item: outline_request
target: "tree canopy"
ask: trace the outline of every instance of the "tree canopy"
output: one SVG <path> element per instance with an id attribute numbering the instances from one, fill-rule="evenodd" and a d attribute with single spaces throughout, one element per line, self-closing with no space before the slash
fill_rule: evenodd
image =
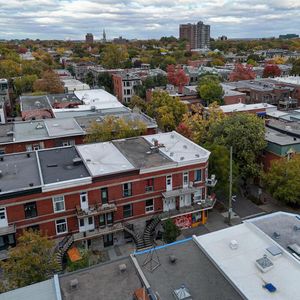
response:
<path id="1" fill-rule="evenodd" d="M 231 145 L 233 148 L 233 157 L 237 164 L 238 164 L 240 173 L 243 179 L 258 176 L 260 172 L 260 166 L 257 162 L 258 155 L 266 147 L 265 136 L 265 130 L 264 121 L 256 116 L 257 115 L 242 113 L 237 113 L 221 119 L 219 122 L 215 122 L 211 127 L 209 133 L 209 142 L 226 146 L 228 149 Z"/>
<path id="2" fill-rule="evenodd" d="M 273 162 L 270 168 L 267 173 L 264 173 L 262 177 L 264 185 L 274 198 L 285 203 L 295 206 L 300 206 L 300 156 L 296 155 L 291 159 L 281 159 Z"/>
<path id="3" fill-rule="evenodd" d="M 145 124 L 141 121 L 137 120 L 128 120 L 128 121 L 123 118 L 119 118 L 114 116 L 106 116 L 103 121 L 97 122 L 98 121 L 93 122 L 87 130 L 87 134 L 85 138 L 85 142 L 89 143 L 96 142 L 100 142 L 109 141 L 114 139 L 118 139 L 132 137 L 141 135 L 145 133 L 147 128 Z"/>
<path id="4" fill-rule="evenodd" d="M 244 66 L 241 64 L 236 64 L 234 70 L 230 73 L 229 77 L 229 81 L 249 80 L 257 78 L 256 77 L 256 75 L 253 69 L 252 65 L 248 65 Z"/>
<path id="5" fill-rule="evenodd" d="M 293 64 L 291 72 L 291 75 L 300 75 L 300 58 L 296 60 Z"/>
<path id="6" fill-rule="evenodd" d="M 167 92 L 163 91 L 154 91 L 153 93 L 152 100 L 148 103 L 146 113 L 150 116 L 156 119 L 158 125 L 161 129 L 165 131 L 169 131 L 173 130 L 178 126 L 181 121 L 183 116 L 187 111 L 187 107 L 184 103 L 180 101 L 179 97 L 174 97 L 170 96 Z"/>
<path id="7" fill-rule="evenodd" d="M 119 45 L 114 44 L 110 44 L 105 47 L 105 48 L 102 54 L 103 55 L 102 60 L 102 64 L 107 68 L 113 69 L 116 68 L 122 68 L 124 65 L 129 56 L 126 47 Z"/>
<path id="8" fill-rule="evenodd" d="M 1 263 L 1 267 L 3 270 L 4 280 L 4 290 L 18 288 L 38 282 L 45 280 L 55 273 L 59 267 L 54 256 L 53 247 L 54 243 L 45 236 L 41 236 L 38 232 L 30 230 L 28 231 L 24 231 L 22 235 L 18 238 L 17 246 L 9 249 L 8 252 L 8 257 L 7 261 Z"/>
<path id="9" fill-rule="evenodd" d="M 263 71 L 263 76 L 264 78 L 273 77 L 277 77 L 281 75 L 281 71 L 279 67 L 275 64 L 266 64 Z"/>
<path id="10" fill-rule="evenodd" d="M 51 70 L 49 70 L 44 72 L 42 78 L 35 81 L 33 85 L 33 90 L 36 92 L 45 92 L 53 94 L 63 93 L 64 89 L 63 85 L 60 80 L 58 75 L 54 72 Z"/>

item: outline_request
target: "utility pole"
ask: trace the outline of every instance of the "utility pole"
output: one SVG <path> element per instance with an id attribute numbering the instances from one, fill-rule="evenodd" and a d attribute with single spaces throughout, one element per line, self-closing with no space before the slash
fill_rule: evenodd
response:
<path id="1" fill-rule="evenodd" d="M 230 146 L 230 166 L 229 183 L 229 197 L 228 214 L 228 225 L 232 226 L 231 222 L 232 206 L 232 146 Z"/>

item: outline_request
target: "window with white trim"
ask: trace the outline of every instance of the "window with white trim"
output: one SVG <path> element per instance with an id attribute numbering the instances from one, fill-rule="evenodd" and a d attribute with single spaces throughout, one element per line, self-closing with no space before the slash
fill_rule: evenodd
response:
<path id="1" fill-rule="evenodd" d="M 126 183 L 124 184 L 123 185 L 123 197 L 127 197 L 132 196 L 132 184 L 130 183 Z"/>
<path id="2" fill-rule="evenodd" d="M 194 181 L 198 182 L 202 181 L 202 170 L 200 169 L 196 170 L 195 171 Z"/>
<path id="3" fill-rule="evenodd" d="M 153 212 L 154 210 L 154 203 L 153 199 L 148 199 L 147 201 L 146 199 L 145 206 L 145 211 L 146 213 Z"/>
<path id="4" fill-rule="evenodd" d="M 67 225 L 67 221 L 64 217 L 63 219 L 60 219 L 55 221 L 56 225 L 56 233 L 59 234 L 67 233 L 68 232 Z"/>
<path id="5" fill-rule="evenodd" d="M 57 196 L 53 197 L 53 206 L 54 212 L 58 212 L 65 211 L 65 205 L 64 196 Z"/>

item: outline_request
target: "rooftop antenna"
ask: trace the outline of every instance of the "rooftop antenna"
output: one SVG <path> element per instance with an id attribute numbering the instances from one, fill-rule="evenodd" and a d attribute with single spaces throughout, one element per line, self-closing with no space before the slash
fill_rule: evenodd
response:
<path id="1" fill-rule="evenodd" d="M 161 265 L 158 255 L 156 251 L 155 245 L 153 245 L 153 247 L 149 249 L 148 253 L 147 254 L 146 258 L 143 263 L 142 266 L 146 268 L 147 270 L 151 272 L 151 273 Z"/>

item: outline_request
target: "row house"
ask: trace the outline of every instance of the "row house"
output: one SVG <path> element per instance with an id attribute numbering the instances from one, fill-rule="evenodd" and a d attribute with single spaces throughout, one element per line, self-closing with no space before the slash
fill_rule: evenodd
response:
<path id="1" fill-rule="evenodd" d="M 116 140 L 109 142 L 55 148 L 0 156 L 0 249 L 4 250 L 16 244 L 16 236 L 28 228 L 37 229 L 58 241 L 71 237 L 73 242 L 82 242 L 88 245 L 92 244 L 104 247 L 123 243 L 136 232 L 144 230 L 151 220 L 158 216 L 160 221 L 171 217 L 180 228 L 194 227 L 206 222 L 209 209 L 213 207 L 215 200 L 207 189 L 216 183 L 214 178 L 208 179 L 208 161 L 210 152 L 173 131 L 173 132 Z"/>

